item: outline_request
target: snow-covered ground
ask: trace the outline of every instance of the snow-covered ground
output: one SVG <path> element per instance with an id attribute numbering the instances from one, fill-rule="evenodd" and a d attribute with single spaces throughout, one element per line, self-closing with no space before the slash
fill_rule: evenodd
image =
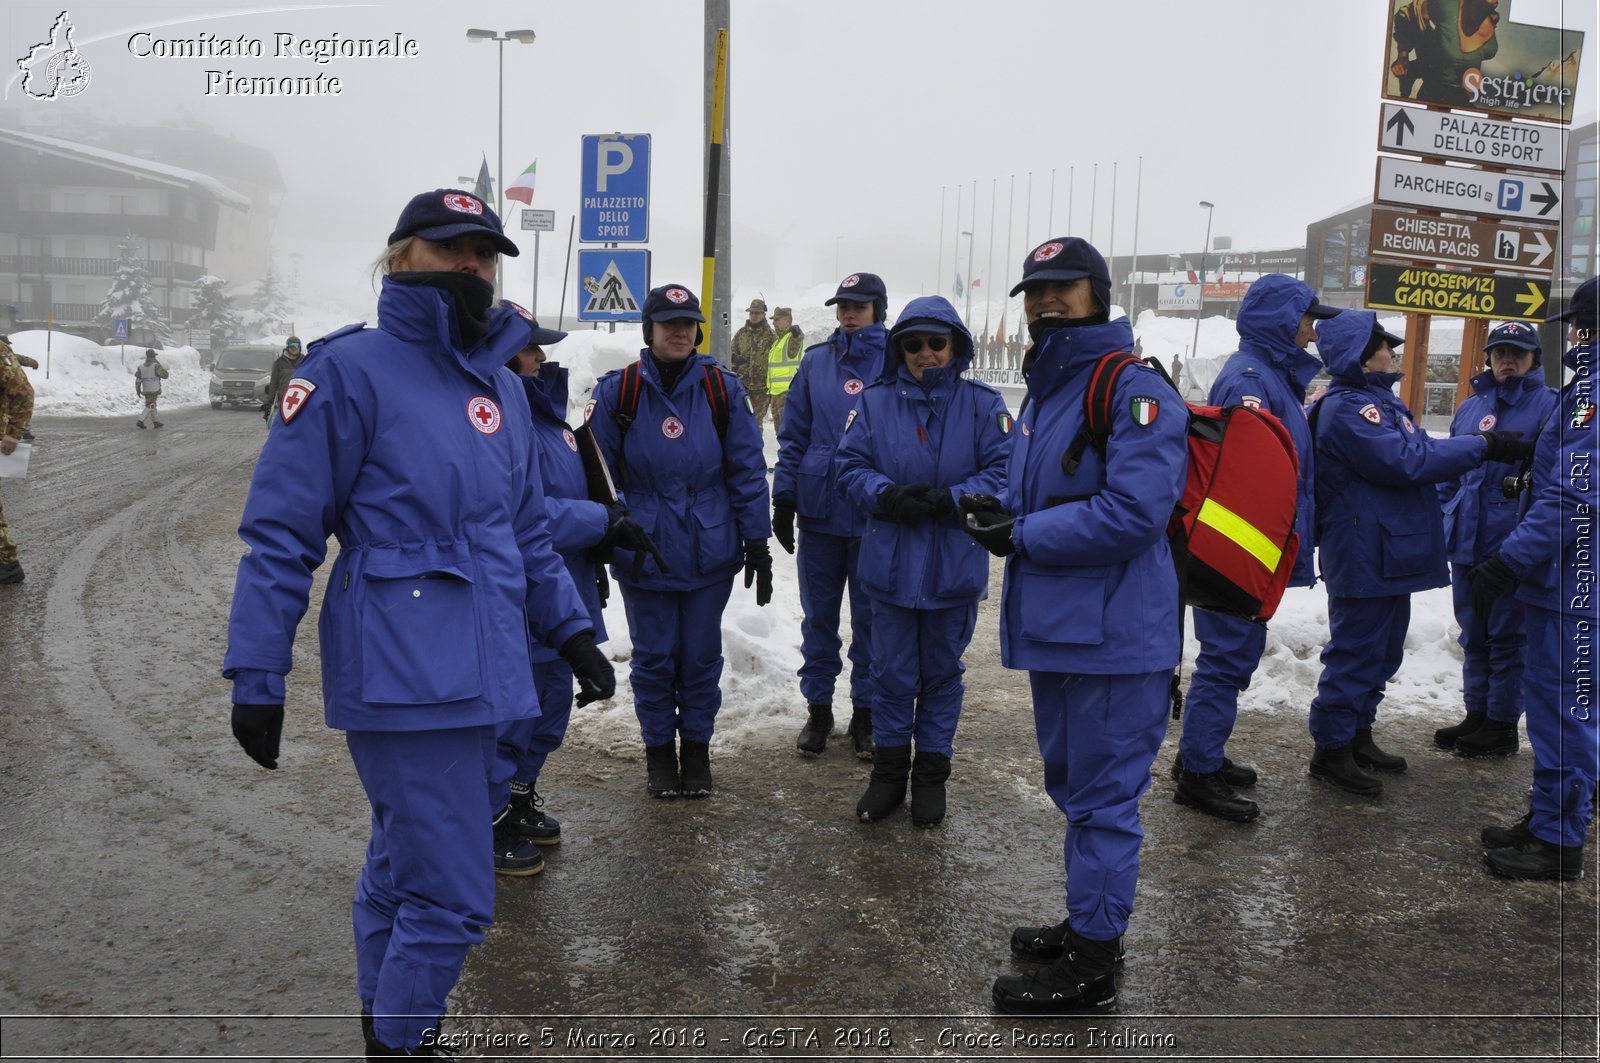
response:
<path id="1" fill-rule="evenodd" d="M 795 675 L 800 663 L 799 632 L 801 616 L 794 560 L 774 544 L 775 589 L 772 604 L 760 609 L 738 579 L 723 621 L 726 661 L 718 741 L 743 745 L 781 741 L 797 729 L 804 713 Z M 51 337 L 46 376 L 46 334 L 40 331 L 13 334 L 14 349 L 40 359 L 41 369 L 27 371 L 35 387 L 37 412 L 54 415 L 137 417 L 131 371 L 143 356 L 143 348 L 127 347 L 125 364 L 121 350 L 58 333 Z M 1320 588 L 1290 590 L 1270 627 L 1266 652 L 1252 688 L 1241 700 L 1241 710 L 1304 715 L 1316 690 L 1320 651 L 1327 636 L 1326 593 Z M 1448 588 L 1415 595 L 1405 663 L 1389 690 L 1382 712 L 1422 713 L 1444 724 L 1460 716 L 1460 657 Z M 642 341 L 637 327 L 618 327 L 617 333 L 583 328 L 549 351 L 571 371 L 571 416 L 578 417 L 597 377 L 636 358 Z M 632 750 L 640 739 L 622 664 L 617 698 L 576 712 L 573 730 L 612 749 Z M 201 406 L 208 402 L 208 376 L 192 347 L 163 350 L 161 358 L 171 371 L 164 394 L 164 407 Z M 1186 372 L 1208 384 L 1220 360 L 1235 349 L 1238 337 L 1232 320 L 1219 317 L 1202 321 L 1199 360 L 1185 359 Z M 1193 343 L 1193 319 L 1165 318 L 1142 312 L 1138 330 L 1147 353 L 1167 358 Z M 832 310 L 822 305 L 835 288 L 825 284 L 791 300 L 768 299 L 769 305 L 790 305 L 811 343 L 824 338 L 834 325 Z M 619 594 L 614 593 L 606 614 L 612 656 L 627 657 L 628 629 Z M 371 317 L 370 311 L 344 315 L 330 309 L 310 328 L 296 322 L 306 341 L 345 322 Z M 967 660 L 999 652 L 992 641 L 970 647 Z M 1191 634 L 1185 646 L 1184 674 L 1191 672 L 1197 646 Z M 768 464 L 775 464 L 777 450 L 770 424 L 766 425 Z M 49 461 L 47 437 L 35 460 Z M 761 292 L 739 292 L 739 307 Z M 891 298 L 891 309 L 906 302 Z"/>

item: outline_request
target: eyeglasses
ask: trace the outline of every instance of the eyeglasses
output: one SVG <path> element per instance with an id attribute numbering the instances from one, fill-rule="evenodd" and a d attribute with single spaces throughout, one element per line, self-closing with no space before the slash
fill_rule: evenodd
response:
<path id="1" fill-rule="evenodd" d="M 921 336 L 900 340 L 900 348 L 905 355 L 917 355 L 923 350 L 924 340 Z M 932 353 L 939 353 L 944 351 L 948 345 L 948 337 L 937 335 L 927 337 L 926 344 Z"/>

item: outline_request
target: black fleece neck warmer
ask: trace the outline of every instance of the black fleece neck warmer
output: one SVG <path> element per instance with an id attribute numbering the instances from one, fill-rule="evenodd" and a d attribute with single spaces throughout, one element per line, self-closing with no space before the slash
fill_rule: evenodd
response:
<path id="1" fill-rule="evenodd" d="M 1090 316 L 1079 318 L 1057 318 L 1042 317 L 1028 323 L 1028 332 L 1034 345 L 1038 345 L 1048 333 L 1059 328 L 1069 328 L 1103 324 L 1109 322 L 1109 313 L 1102 308 Z"/>
<path id="2" fill-rule="evenodd" d="M 390 274 L 389 279 L 396 283 L 409 286 L 423 286 L 436 288 L 447 296 L 452 310 L 451 321 L 462 351 L 469 351 L 476 347 L 487 333 L 494 294 L 493 284 L 469 273 L 454 271 L 422 271 Z"/>
<path id="3" fill-rule="evenodd" d="M 661 359 L 651 351 L 650 358 L 655 368 L 664 394 L 670 394 L 676 385 L 677 380 L 681 377 L 693 360 L 693 354 L 681 361 L 671 362 Z"/>

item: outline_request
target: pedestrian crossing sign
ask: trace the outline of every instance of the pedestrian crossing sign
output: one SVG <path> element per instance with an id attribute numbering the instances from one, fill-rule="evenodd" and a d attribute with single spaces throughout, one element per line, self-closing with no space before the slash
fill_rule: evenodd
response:
<path id="1" fill-rule="evenodd" d="M 640 321 L 643 299 L 649 288 L 650 252 L 646 250 L 595 249 L 579 251 L 579 274 L 582 279 L 578 291 L 578 307 L 577 316 L 580 321 Z"/>

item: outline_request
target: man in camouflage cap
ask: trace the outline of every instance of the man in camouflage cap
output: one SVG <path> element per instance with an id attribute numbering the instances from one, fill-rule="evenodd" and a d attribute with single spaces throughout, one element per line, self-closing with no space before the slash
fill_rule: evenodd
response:
<path id="1" fill-rule="evenodd" d="M 19 356 L 13 352 L 6 337 L 0 337 L 0 454 L 13 454 L 27 430 L 33 409 L 34 392 L 22 369 Z M 16 545 L 11 537 L 3 509 L 0 504 L 0 584 L 21 583 L 24 577 Z"/>
<path id="2" fill-rule="evenodd" d="M 767 306 L 763 299 L 755 298 L 749 306 L 747 323 L 738 330 L 732 340 L 731 351 L 732 367 L 746 388 L 758 426 L 765 420 L 769 403 L 767 384 L 767 352 L 778 337 L 767 319 Z"/>

